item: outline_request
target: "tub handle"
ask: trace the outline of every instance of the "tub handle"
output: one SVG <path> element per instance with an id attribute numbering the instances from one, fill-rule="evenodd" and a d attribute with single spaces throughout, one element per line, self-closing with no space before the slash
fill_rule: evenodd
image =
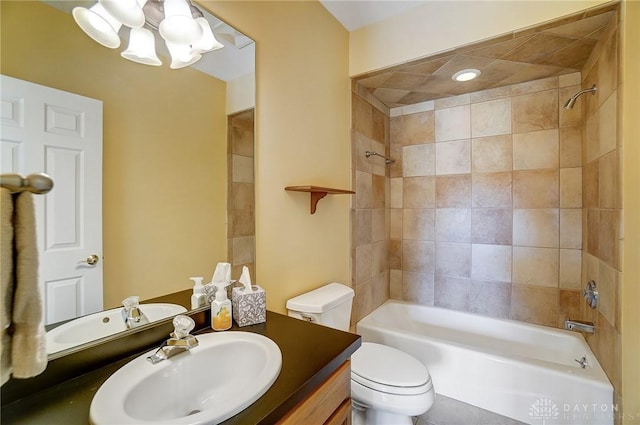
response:
<path id="1" fill-rule="evenodd" d="M 588 363 L 586 356 L 584 356 L 580 359 L 574 359 L 580 366 L 582 369 L 586 369 L 589 364 Z"/>

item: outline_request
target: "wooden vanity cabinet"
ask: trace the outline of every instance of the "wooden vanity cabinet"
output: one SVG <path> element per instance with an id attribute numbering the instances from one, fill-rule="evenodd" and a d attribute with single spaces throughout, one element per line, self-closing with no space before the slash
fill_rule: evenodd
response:
<path id="1" fill-rule="evenodd" d="M 324 382 L 276 424 L 280 425 L 351 425 L 351 412 L 350 361 L 347 360 Z"/>

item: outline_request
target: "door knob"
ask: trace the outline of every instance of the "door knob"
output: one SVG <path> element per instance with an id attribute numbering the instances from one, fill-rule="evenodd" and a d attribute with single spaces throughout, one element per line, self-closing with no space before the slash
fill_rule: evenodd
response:
<path id="1" fill-rule="evenodd" d="M 94 254 L 87 256 L 86 260 L 85 260 L 81 262 L 86 262 L 87 264 L 92 266 L 96 264 L 99 260 L 99 259 L 98 255 Z"/>

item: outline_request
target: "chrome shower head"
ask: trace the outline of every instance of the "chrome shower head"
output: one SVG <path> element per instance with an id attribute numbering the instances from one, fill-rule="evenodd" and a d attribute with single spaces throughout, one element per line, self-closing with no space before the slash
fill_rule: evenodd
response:
<path id="1" fill-rule="evenodd" d="M 564 105 L 564 108 L 568 110 L 573 109 L 573 108 L 578 97 L 585 93 L 591 92 L 592 94 L 596 94 L 597 88 L 595 84 L 590 88 L 581 90 L 570 98 Z"/>

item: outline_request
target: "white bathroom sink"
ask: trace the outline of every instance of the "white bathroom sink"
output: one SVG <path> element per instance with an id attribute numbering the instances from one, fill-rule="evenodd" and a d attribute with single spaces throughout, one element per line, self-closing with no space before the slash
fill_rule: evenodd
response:
<path id="1" fill-rule="evenodd" d="M 63 350 L 127 330 L 121 314 L 122 307 L 109 310 L 95 313 L 72 320 L 47 332 L 46 338 L 47 352 L 49 354 Z M 174 316 L 188 311 L 184 307 L 176 304 L 160 303 L 150 303 L 148 304 L 140 304 L 140 309 L 147 317 L 151 322 Z"/>
<path id="2" fill-rule="evenodd" d="M 108 378 L 98 390 L 91 403 L 90 412 L 91 423 L 95 425 L 118 424 L 187 424 L 191 425 L 220 423 L 245 409 L 263 395 L 275 381 L 280 371 L 282 360 L 280 349 L 273 341 L 261 335 L 247 332 L 229 331 L 222 333 L 211 333 L 197 336 L 198 346 L 152 365 L 146 358 L 157 351 L 153 350 L 131 361 Z"/>

